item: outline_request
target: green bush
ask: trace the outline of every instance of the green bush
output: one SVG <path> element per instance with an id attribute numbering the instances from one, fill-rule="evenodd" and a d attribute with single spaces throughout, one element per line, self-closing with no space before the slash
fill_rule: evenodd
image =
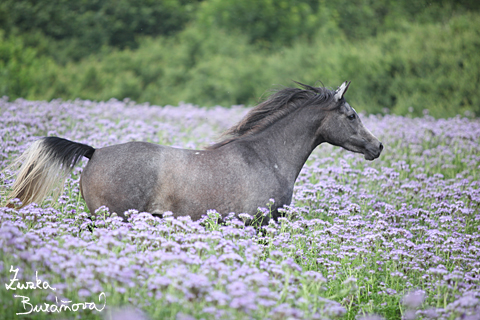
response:
<path id="1" fill-rule="evenodd" d="M 353 81 L 347 97 L 356 109 L 372 113 L 385 112 L 420 115 L 425 108 L 435 117 L 447 117 L 468 111 L 480 116 L 480 97 L 475 90 L 480 86 L 478 75 L 480 68 L 480 14 L 462 14 L 451 19 L 446 23 L 415 24 L 405 20 L 398 24 L 399 28 L 361 41 L 352 41 L 334 24 L 324 25 L 309 39 L 296 39 L 289 47 L 263 48 L 251 44 L 249 35 L 217 28 L 205 29 L 195 22 L 174 37 L 139 38 L 139 49 L 113 50 L 88 57 L 79 62 L 70 62 L 63 66 L 56 64 L 52 59 L 42 55 L 35 49 L 26 47 L 21 37 L 0 37 L 0 93 L 13 99 L 19 97 L 31 99 L 76 98 L 101 100 L 130 98 L 138 102 L 147 102 L 160 105 L 175 105 L 183 101 L 205 106 L 241 104 L 254 105 L 273 88 L 293 84 L 292 79 L 314 85 L 319 81 L 334 88 L 346 80 Z"/>
<path id="2" fill-rule="evenodd" d="M 196 1 L 174 0 L 158 1 L 144 0 L 130 1 L 126 0 L 110 1 L 85 0 L 81 1 L 57 0 L 3 0 L 0 4 L 0 28 L 6 31 L 7 35 L 22 35 L 30 46 L 42 46 L 44 52 L 62 63 L 79 59 L 100 51 L 102 47 L 109 46 L 117 48 L 138 48 L 137 36 L 148 36 L 171 35 L 183 29 L 185 24 L 190 21 L 195 10 Z"/>
<path id="3" fill-rule="evenodd" d="M 268 1 L 246 0 L 242 1 L 232 0 L 211 0 L 203 2 L 198 11 L 197 15 L 198 23 L 204 27 L 211 29 L 220 28 L 228 32 L 242 33 L 246 35 L 250 43 L 253 43 L 268 47 L 272 44 L 281 45 L 287 45 L 292 43 L 295 38 L 300 37 L 308 37 L 314 34 L 316 29 L 322 24 L 322 12 L 314 9 L 309 0 L 290 0 Z"/>
<path id="4" fill-rule="evenodd" d="M 45 97 L 48 90 L 48 83 L 57 81 L 54 76 L 60 71 L 52 59 L 39 55 L 35 48 L 25 46 L 22 38 L 5 37 L 0 29 L 0 96 L 7 95 L 14 98 L 21 97 L 29 99 L 36 99 Z"/>
<path id="5" fill-rule="evenodd" d="M 203 1 L 196 14 L 197 21 L 205 28 L 219 28 L 229 32 L 241 32 L 247 36 L 250 43 L 260 44 L 264 47 L 274 47 L 290 45 L 298 38 L 311 39 L 319 28 L 326 25 L 335 25 L 349 40 L 356 40 L 363 39 L 401 28 L 399 21 L 419 22 L 424 23 L 445 22 L 457 14 L 480 10 L 480 2 L 472 0 L 453 1 L 449 0 L 441 0 L 434 2 L 427 0 L 348 0 L 326 1 L 298 0 L 280 0 L 276 1 L 268 0 L 245 0 L 241 1 L 231 0 L 210 0 Z"/>
<path id="6" fill-rule="evenodd" d="M 398 114 L 408 114 L 412 109 L 414 115 L 420 115 L 424 109 L 428 109 L 433 116 L 440 117 L 450 116 L 467 111 L 472 111 L 480 116 L 480 98 L 476 91 L 480 84 L 478 73 L 480 69 L 480 59 L 478 53 L 480 49 L 480 15 L 467 14 L 451 19 L 447 24 L 411 25 L 403 33 L 391 32 L 377 38 L 367 41 L 364 45 L 369 48 L 370 54 L 363 54 L 362 60 L 367 62 L 369 57 L 373 68 L 363 69 L 358 69 L 357 76 L 360 87 L 358 92 L 362 95 L 359 99 L 364 106 L 371 102 L 373 107 L 365 108 L 371 112 L 380 111 L 379 107 L 386 107 Z M 373 102 L 369 95 L 370 91 L 374 96 Z"/>

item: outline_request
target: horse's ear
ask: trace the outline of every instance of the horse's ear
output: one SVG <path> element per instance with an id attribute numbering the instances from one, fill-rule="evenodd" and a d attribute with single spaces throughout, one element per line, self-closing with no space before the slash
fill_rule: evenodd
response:
<path id="1" fill-rule="evenodd" d="M 337 102 L 342 99 L 349 86 L 351 82 L 352 81 L 345 81 L 335 92 L 335 101 L 337 101 Z"/>

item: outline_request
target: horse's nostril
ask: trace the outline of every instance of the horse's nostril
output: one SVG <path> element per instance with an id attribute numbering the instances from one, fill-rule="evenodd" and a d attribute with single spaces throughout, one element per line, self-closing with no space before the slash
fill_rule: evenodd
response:
<path id="1" fill-rule="evenodd" d="M 383 145 L 381 142 L 379 146 L 380 151 L 384 150 L 383 149 Z"/>

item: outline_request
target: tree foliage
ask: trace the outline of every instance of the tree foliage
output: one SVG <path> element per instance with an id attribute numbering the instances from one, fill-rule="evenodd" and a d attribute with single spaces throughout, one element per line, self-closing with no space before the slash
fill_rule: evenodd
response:
<path id="1" fill-rule="evenodd" d="M 333 87 L 347 80 L 353 80 L 349 98 L 358 110 L 420 115 L 425 108 L 434 116 L 445 117 L 468 111 L 480 116 L 480 101 L 476 90 L 480 85 L 478 74 L 480 67 L 480 24 L 479 3 L 472 1 L 402 1 L 388 0 L 380 1 L 340 0 L 335 2 L 303 0 L 261 1 L 206 0 L 185 5 L 182 0 L 129 2 L 122 0 L 111 2 L 53 0 L 58 6 L 40 6 L 41 1 L 26 0 L 14 1 L 7 0 L 0 4 L 0 66 L 0 95 L 7 95 L 12 99 L 19 97 L 30 99 L 78 98 L 100 100 L 129 98 L 137 101 L 165 105 L 183 101 L 203 105 L 255 104 L 273 88 L 284 85 L 292 85 L 292 80 L 313 84 L 320 82 Z M 33 19 L 29 25 L 17 11 L 28 4 L 25 16 Z M 17 8 L 5 19 L 7 8 Z M 79 14 L 64 13 L 75 7 Z M 71 26 L 60 27 L 70 22 Z"/>
<path id="2" fill-rule="evenodd" d="M 275 1 L 271 0 L 265 1 L 247 0 L 243 1 L 229 0 L 211 0 L 202 3 L 198 13 L 198 20 L 200 24 L 209 28 L 220 28 L 228 32 L 233 32 L 245 34 L 251 43 L 260 44 L 264 46 L 268 46 L 272 44 L 281 45 L 286 45 L 291 44 L 294 39 L 298 37 L 310 37 L 315 33 L 315 29 L 321 25 L 320 13 L 311 4 L 312 1 L 304 0 L 283 0 Z"/>
<path id="3" fill-rule="evenodd" d="M 62 61 L 71 59 L 76 60 L 99 51 L 104 46 L 111 46 L 122 49 L 127 47 L 132 48 L 138 47 L 137 36 L 148 36 L 171 35 L 181 30 L 190 19 L 194 11 L 196 5 L 195 1 L 179 0 L 164 0 L 160 1 L 144 0 L 129 1 L 125 0 L 106 1 L 92 0 L 73 1 L 69 0 L 2 0 L 0 7 L 0 27 L 8 34 L 20 34 L 25 36 L 32 45 L 37 46 L 39 34 L 43 35 L 49 40 L 48 45 L 54 47 L 47 52 Z"/>

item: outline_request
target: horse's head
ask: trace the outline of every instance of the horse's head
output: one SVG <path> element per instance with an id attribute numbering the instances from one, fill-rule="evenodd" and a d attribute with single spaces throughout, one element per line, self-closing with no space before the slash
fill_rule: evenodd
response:
<path id="1" fill-rule="evenodd" d="M 364 154 L 365 160 L 373 160 L 379 157 L 383 149 L 383 144 L 364 126 L 355 110 L 344 100 L 344 95 L 348 88 L 350 82 L 344 82 L 335 92 L 332 104 L 325 116 L 320 127 L 320 134 L 324 141 L 337 146 L 340 146 L 350 151 Z"/>

